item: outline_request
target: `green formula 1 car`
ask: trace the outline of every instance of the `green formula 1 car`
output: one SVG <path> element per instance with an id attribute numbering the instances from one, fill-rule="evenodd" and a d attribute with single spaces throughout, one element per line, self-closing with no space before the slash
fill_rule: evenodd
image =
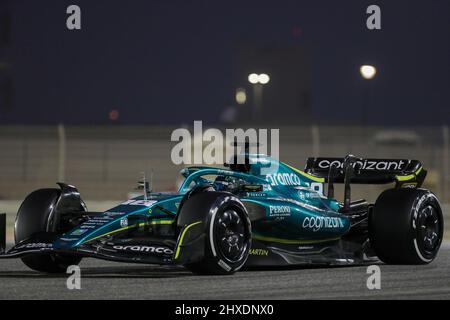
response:
<path id="1" fill-rule="evenodd" d="M 436 257 L 443 237 L 443 216 L 438 200 L 433 193 L 421 187 L 427 173 L 418 160 L 360 159 L 350 155 L 344 158 L 309 158 L 303 171 L 266 156 L 246 153 L 244 164 L 229 164 L 228 168 L 190 167 L 183 169 L 184 182 L 176 193 L 153 193 L 148 191 L 145 181 L 143 195 L 119 204 L 103 212 L 89 212 L 76 187 L 59 182 L 59 188 L 40 189 L 28 195 L 18 210 L 15 226 L 15 245 L 5 253 L 5 223 L 2 215 L 1 258 L 21 258 L 26 265 L 35 270 L 48 273 L 65 272 L 69 265 L 78 264 L 84 256 L 115 261 L 167 265 L 181 265 L 198 274 L 231 274 L 243 267 L 256 266 L 317 265 L 345 265 L 369 263 L 380 260 L 392 264 L 427 264 Z M 351 201 L 351 184 L 396 184 L 382 193 L 373 205 L 364 200 Z M 345 192 L 343 202 L 334 198 L 334 183 L 343 183 Z"/>

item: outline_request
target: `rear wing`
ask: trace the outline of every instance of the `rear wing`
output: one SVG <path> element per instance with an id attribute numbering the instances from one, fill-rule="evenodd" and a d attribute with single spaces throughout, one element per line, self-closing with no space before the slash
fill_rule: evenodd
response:
<path id="1" fill-rule="evenodd" d="M 351 183 L 370 184 L 385 184 L 395 182 L 398 187 L 405 186 L 420 187 L 425 179 L 427 172 L 423 167 L 420 161 L 416 160 L 400 159 L 372 159 L 356 158 L 351 165 L 354 169 L 354 173 L 351 178 Z M 305 172 L 318 177 L 324 178 L 328 183 L 331 178 L 332 182 L 341 183 L 345 183 L 345 158 L 308 158 L 306 163 Z"/>

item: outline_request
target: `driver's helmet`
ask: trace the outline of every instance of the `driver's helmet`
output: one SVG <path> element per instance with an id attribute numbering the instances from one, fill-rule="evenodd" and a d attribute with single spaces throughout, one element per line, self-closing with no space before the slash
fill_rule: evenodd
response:
<path id="1" fill-rule="evenodd" d="M 226 176 L 219 176 L 221 175 L 217 176 L 213 184 L 214 189 L 217 191 L 228 191 L 232 188 L 233 184 L 233 181 L 231 181 L 230 177 Z"/>

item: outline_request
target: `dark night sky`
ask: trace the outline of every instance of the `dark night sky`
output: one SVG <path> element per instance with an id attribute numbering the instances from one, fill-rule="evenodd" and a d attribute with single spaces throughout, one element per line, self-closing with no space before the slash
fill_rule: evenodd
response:
<path id="1" fill-rule="evenodd" d="M 49 0 L 0 0 L 0 10 L 10 8 L 12 12 L 11 45 L 0 49 L 0 61 L 7 61 L 12 66 L 0 76 L 12 76 L 14 84 L 14 105 L 9 109 L 0 109 L 0 123 L 106 123 L 109 109 L 120 110 L 120 123 L 145 123 L 172 124 L 189 123 L 195 119 L 214 122 L 234 95 L 234 50 L 237 43 L 298 45 L 310 47 L 313 57 L 313 90 L 312 99 L 313 115 L 316 122 L 357 121 L 360 117 L 364 84 L 357 70 L 361 64 L 369 63 L 377 66 L 379 73 L 371 83 L 369 116 L 371 123 L 396 124 L 440 124 L 450 122 L 450 0 L 420 1 L 269 1 L 255 0 L 185 1 Z M 382 31 L 368 31 L 365 26 L 365 8 L 371 4 L 378 4 L 382 11 Z M 82 11 L 82 31 L 70 31 L 65 28 L 66 7 L 71 4 L 78 4 Z M 301 28 L 301 37 L 294 37 L 292 28 Z"/>

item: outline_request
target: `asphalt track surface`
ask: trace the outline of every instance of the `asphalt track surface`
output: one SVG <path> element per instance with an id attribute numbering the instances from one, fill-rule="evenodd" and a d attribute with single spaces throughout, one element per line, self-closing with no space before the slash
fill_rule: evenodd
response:
<path id="1" fill-rule="evenodd" d="M 366 284 L 368 276 L 366 266 L 314 268 L 298 268 L 242 271 L 230 276 L 196 276 L 182 268 L 139 265 L 108 262 L 92 259 L 84 259 L 80 265 L 82 274 L 80 290 L 69 290 L 66 285 L 67 275 L 44 275 L 31 271 L 19 259 L 7 260 L 0 260 L 0 299 L 271 299 L 444 299 L 450 299 L 450 245 L 447 241 L 443 246 L 436 260 L 432 264 L 417 266 L 381 265 L 381 290 L 369 290 Z"/>

